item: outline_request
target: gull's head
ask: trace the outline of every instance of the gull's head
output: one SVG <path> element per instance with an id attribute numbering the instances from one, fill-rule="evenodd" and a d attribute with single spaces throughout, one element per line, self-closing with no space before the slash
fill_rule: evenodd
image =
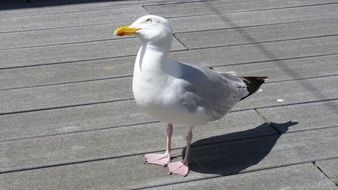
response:
<path id="1" fill-rule="evenodd" d="M 117 36 L 127 36 L 134 35 L 145 41 L 150 41 L 154 42 L 159 41 L 170 39 L 172 38 L 172 30 L 168 20 L 165 19 L 161 17 L 154 15 L 147 15 L 142 17 L 141 17 L 135 21 L 135 22 L 128 26 L 125 26 L 119 27 L 114 31 L 114 35 Z"/>

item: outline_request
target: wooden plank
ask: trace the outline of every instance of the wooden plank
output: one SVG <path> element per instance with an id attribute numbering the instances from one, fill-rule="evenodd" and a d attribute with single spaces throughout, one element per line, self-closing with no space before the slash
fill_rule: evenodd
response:
<path id="1" fill-rule="evenodd" d="M 7 5 L 1 4 L 0 7 L 1 12 L 0 13 L 0 17 L 4 18 L 5 17 L 33 16 L 40 15 L 65 13 L 74 12 L 88 11 L 93 10 L 118 9 L 139 4 L 139 1 L 133 0 L 123 1 L 119 1 L 97 2 L 93 3 L 82 1 L 74 1 L 70 2 L 66 0 L 62 0 L 46 1 L 35 2 L 31 0 L 28 4 L 26 0 L 21 0 L 25 3 L 21 4 L 17 4 Z"/>
<path id="2" fill-rule="evenodd" d="M 294 39 L 301 38 L 305 38 L 322 36 L 329 35 L 338 35 L 338 19 L 327 19 L 329 20 L 312 21 L 289 23 L 270 25 L 250 27 L 239 28 L 197 32 L 179 33 L 175 35 L 185 46 L 192 49 L 197 48 L 222 46 L 242 44 L 258 43 L 262 42 Z"/>
<path id="3" fill-rule="evenodd" d="M 89 105 L 85 106 L 39 111 L 13 114 L 0 116 L 1 132 L 0 137 L 0 141 L 4 141 L 35 137 L 48 136 L 59 134 L 103 129 L 132 126 L 155 122 L 154 118 L 147 115 L 140 107 L 136 106 L 135 102 L 132 100 L 130 101 L 113 102 L 109 103 Z M 164 124 L 156 124 L 161 126 Z"/>
<path id="4" fill-rule="evenodd" d="M 42 47 L 26 48 L 11 50 L 0 50 L 0 59 L 3 60 L 0 64 L 0 68 L 16 67 L 34 65 L 48 64 L 55 63 L 66 62 L 70 62 L 82 60 L 86 60 L 116 57 L 132 55 L 136 55 L 140 45 L 140 42 L 135 38 L 126 38 L 128 39 L 123 39 L 103 41 L 99 41 L 80 43 L 70 44 L 66 44 Z M 176 40 L 174 40 L 172 50 L 182 50 L 186 48 Z"/>
<path id="5" fill-rule="evenodd" d="M 107 40 L 113 39 L 113 28 L 117 27 L 118 23 L 112 27 L 112 25 L 107 25 L 85 26 L 66 28 L 59 28 L 47 30 L 38 30 L 21 32 L 9 33 L 0 33 L 0 38 L 1 42 L 0 47 L 1 50 L 17 48 L 30 47 L 51 45 L 62 44 L 67 44 L 79 42 Z"/>
<path id="6" fill-rule="evenodd" d="M 338 147 L 335 135 L 337 135 L 338 129 L 336 126 L 335 128 L 316 130 L 312 130 L 301 132 L 273 136 L 257 139 L 252 139 L 245 141 L 241 141 L 230 143 L 217 144 L 208 146 L 201 146 L 191 150 L 191 158 L 198 167 L 195 166 L 196 169 L 191 169 L 197 172 L 211 174 L 228 174 L 265 168 L 301 163 L 336 157 L 338 156 Z M 201 141 L 206 142 L 211 139 L 204 139 Z M 230 151 L 232 160 L 227 153 L 228 153 Z M 284 130 L 285 132 L 288 128 L 284 126 Z M 222 138 L 217 136 L 211 138 Z M 194 142 L 199 144 L 199 141 Z"/>
<path id="7" fill-rule="evenodd" d="M 304 104 L 273 108 L 259 109 L 259 110 L 267 121 L 272 122 L 281 123 L 286 122 L 290 120 L 297 121 L 299 124 L 296 126 L 289 129 L 291 132 L 311 129 L 315 129 L 329 127 L 338 126 L 338 101 L 336 100 L 334 101 L 320 102 Z M 276 128 L 281 130 L 282 127 L 278 125 L 275 125 L 275 129 Z"/>
<path id="8" fill-rule="evenodd" d="M 174 57 L 178 60 L 183 62 L 190 63 L 198 63 L 205 62 L 209 65 L 225 65 L 243 63 L 247 63 L 267 61 L 302 57 L 323 55 L 332 54 L 336 54 L 338 47 L 338 36 L 331 36 L 327 37 L 322 37 L 306 39 L 292 40 L 288 41 L 272 42 L 262 43 L 243 45 L 233 46 L 214 48 L 199 49 L 187 52 L 177 52 Z"/>
<path id="9" fill-rule="evenodd" d="M 323 172 L 326 175 L 337 185 L 338 185 L 338 159 L 333 159 L 331 160 L 327 160 L 319 161 L 315 163 Z"/>
<path id="10" fill-rule="evenodd" d="M 182 183 L 151 188 L 149 189 L 202 189 L 220 189 L 227 190 L 225 189 L 240 190 L 254 189 L 267 190 L 271 190 L 290 189 L 299 190 L 306 189 L 311 190 L 324 189 L 337 190 L 336 186 L 319 171 L 313 164 L 308 163 L 304 164 L 297 165 L 258 171 L 233 176 L 221 177 L 210 179 L 191 181 L 187 183 Z"/>
<path id="11" fill-rule="evenodd" d="M 60 108 L 61 107 L 82 104 L 88 104 L 100 102 L 104 102 L 132 98 L 131 85 L 131 80 L 121 79 L 117 79 L 113 80 L 109 80 L 88 82 L 53 86 L 24 89 L 3 91 L 0 92 L 1 101 L 2 99 L 0 113 L 16 112 L 40 109 Z"/>
<path id="12" fill-rule="evenodd" d="M 238 12 L 263 10 L 296 7 L 310 6 L 334 3 L 338 2 L 335 0 L 300 0 L 278 1 L 261 0 L 259 1 L 240 1 L 236 2 L 234 1 L 230 2 L 216 1 L 208 1 L 188 3 L 184 3 L 157 5 L 144 6 L 147 11 L 152 14 L 156 15 L 160 15 L 166 17 L 177 17 L 202 15 L 211 14 L 217 14 Z"/>
<path id="13" fill-rule="evenodd" d="M 326 56 L 310 57 L 305 58 L 285 60 L 268 62 L 264 62 L 251 64 L 243 64 L 237 65 L 219 66 L 213 68 L 219 72 L 224 72 L 235 71 L 238 75 L 243 76 L 268 76 L 271 78 L 266 82 L 272 82 L 288 80 L 300 79 L 325 76 L 336 75 L 338 74 L 338 55 L 330 55 Z"/>
<path id="14" fill-rule="evenodd" d="M 169 19 L 173 26 L 173 30 L 176 32 L 183 32 L 203 30 L 207 30 L 225 28 L 229 28 L 249 26 L 272 24 L 280 23 L 304 21 L 324 19 L 334 18 L 338 18 L 338 11 L 337 13 L 338 4 L 328 5 L 314 6 L 294 8 L 280 9 L 266 10 L 262 11 L 244 12 L 224 14 L 212 15 L 205 15 L 189 17 L 182 17 Z"/>
<path id="15" fill-rule="evenodd" d="M 10 182 L 18 186 L 47 188 L 45 187 L 56 187 L 64 189 L 91 188 L 125 189 L 140 188 L 178 183 L 215 177 L 219 177 L 219 174 L 197 172 L 197 168 L 214 165 L 218 165 L 218 171 L 224 171 L 224 174 L 228 173 L 245 172 L 256 170 L 260 170 L 273 167 L 301 163 L 338 156 L 337 143 L 338 128 L 291 133 L 280 136 L 278 135 L 242 141 L 231 142 L 197 147 L 192 147 L 195 162 L 190 163 L 191 169 L 190 175 L 184 178 L 177 176 L 169 176 L 167 168 L 146 165 L 142 164 L 143 160 L 143 155 L 137 155 L 82 163 L 17 172 L 0 175 L 1 183 Z M 196 153 L 203 153 L 210 153 L 208 154 L 200 154 L 202 160 L 196 160 Z M 138 145 L 145 147 L 146 143 L 137 140 Z M 182 150 L 176 150 L 173 154 L 178 155 Z M 140 136 L 134 136 L 129 138 L 135 139 Z M 203 165 L 206 161 L 210 161 L 207 165 Z M 237 133 L 239 136 L 246 131 Z M 155 138 L 152 144 L 157 144 Z M 317 173 L 316 176 L 322 176 Z"/>
<path id="16" fill-rule="evenodd" d="M 18 4 L 4 4 L 2 0 L 2 4 L 0 6 L 0 17 L 26 16 L 40 15 L 51 14 L 56 14 L 73 12 L 77 12 L 95 10 L 118 9 L 138 5 L 144 5 L 165 4 L 182 3 L 187 2 L 202 1 L 200 0 L 181 0 L 178 2 L 175 0 L 170 0 L 164 1 L 160 0 L 146 1 L 145 0 L 141 1 L 136 0 L 120 1 L 94 1 L 94 3 L 89 1 L 77 0 L 76 1 L 60 0 L 47 1 L 43 0 L 31 0 L 28 4 L 26 0 L 14 0 L 22 3 Z M 13 2 L 13 0 L 6 0 L 10 2 Z"/>
<path id="17" fill-rule="evenodd" d="M 129 155 L 140 154 L 152 151 L 162 151 L 165 147 L 166 132 L 164 124 L 154 123 L 135 126 L 106 129 L 102 130 L 86 131 L 81 133 L 75 133 L 18 140 L 1 142 L 0 145 L 1 154 L 0 167 L 0 172 L 47 166 L 48 165 L 62 164 L 82 161 L 94 159 L 122 157 Z M 252 111 L 233 113 L 219 121 L 210 123 L 205 126 L 196 127 L 194 131 L 194 139 L 201 139 L 220 134 L 230 133 L 226 139 L 222 139 L 222 141 L 228 141 L 236 139 L 246 138 L 276 133 L 272 128 L 265 124 L 262 118 L 260 118 L 256 112 Z M 186 144 L 185 138 L 188 128 L 185 126 L 175 126 L 173 138 L 173 148 L 181 148 Z M 239 130 L 249 130 L 241 136 L 230 134 Z M 216 139 L 212 142 L 221 142 Z M 239 119 L 246 118 L 247 120 Z M 90 124 L 95 126 L 95 123 Z"/>
<path id="18" fill-rule="evenodd" d="M 263 91 L 258 93 L 253 94 L 252 97 L 240 102 L 233 110 L 238 110 L 255 108 L 277 106 L 287 105 L 300 103 L 305 102 L 317 101 L 334 99 L 338 98 L 338 96 L 336 96 L 338 88 L 334 81 L 338 80 L 338 76 L 333 76 L 331 77 L 317 78 L 311 79 L 299 80 L 286 82 L 274 83 L 266 84 L 262 86 Z"/>
<path id="19" fill-rule="evenodd" d="M 86 25 L 116 23 L 120 22 L 133 21 L 142 16 L 148 14 L 141 6 L 130 6 L 126 7 L 122 7 L 118 9 L 96 10 L 87 11 L 79 12 L 74 12 L 55 14 L 30 16 L 8 17 L 0 18 L 0 25 L 1 27 L 0 32 L 11 32 L 15 31 L 36 30 L 65 27 L 69 27 Z"/>
<path id="20" fill-rule="evenodd" d="M 63 64 L 47 65 L 36 66 L 32 67 L 16 68 L 10 69 L 0 70 L 0 89 L 5 89 L 26 87 L 30 87 L 45 85 L 57 84 L 66 83 L 70 83 L 80 81 L 107 79 L 131 76 L 133 72 L 133 67 L 135 59 L 133 55 L 132 57 L 112 58 L 106 59 L 102 59 L 90 61 L 82 61 Z"/>
<path id="21" fill-rule="evenodd" d="M 6 70 L 0 70 L 0 89 L 19 88 L 33 86 L 58 84 L 63 83 L 75 82 L 92 80 L 107 79 L 114 77 L 122 77 L 131 76 L 133 73 L 133 66 L 135 57 L 125 57 L 121 58 L 116 58 L 87 61 L 74 62 L 70 64 L 61 64 L 32 67 L 18 68 Z M 206 67 L 211 66 L 217 66 L 213 69 L 220 72 L 234 71 L 239 75 L 254 75 L 261 76 L 265 75 L 274 77 L 269 79 L 269 82 L 276 81 L 298 79 L 310 77 L 317 77 L 338 74 L 338 55 L 333 55 L 314 57 L 277 61 L 247 64 L 224 66 L 218 66 L 225 63 L 218 54 L 219 59 L 215 65 L 209 65 L 207 58 L 200 59 L 196 58 L 192 62 L 198 65 Z M 225 64 L 234 64 L 230 61 Z M 185 56 L 189 56 L 189 52 L 187 52 Z M 286 71 L 289 70 L 294 71 L 291 73 Z M 175 58 L 175 53 L 172 54 Z"/>

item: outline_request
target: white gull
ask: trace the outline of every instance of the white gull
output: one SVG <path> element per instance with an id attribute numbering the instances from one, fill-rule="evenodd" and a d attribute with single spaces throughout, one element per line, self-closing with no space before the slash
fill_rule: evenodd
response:
<path id="1" fill-rule="evenodd" d="M 208 68 L 200 67 L 178 62 L 169 58 L 170 49 L 173 37 L 172 29 L 168 21 L 161 17 L 153 15 L 147 15 L 138 19 L 131 25 L 117 28 L 114 33 L 117 36 L 136 35 L 140 40 L 142 45 L 138 52 L 134 66 L 133 83 L 133 93 L 137 104 L 146 112 L 163 122 L 168 123 L 167 130 L 167 141 L 166 152 L 163 154 L 145 154 L 146 163 L 167 166 L 170 173 L 186 176 L 189 171 L 188 163 L 190 146 L 192 138 L 192 130 L 194 126 L 203 125 L 207 123 L 221 118 L 238 102 L 255 92 L 264 81 L 265 77 L 242 77 L 225 73 L 218 73 Z M 171 139 L 173 128 L 173 123 L 178 124 L 183 124 L 189 127 L 189 131 L 186 138 L 187 142 L 186 154 L 182 161 L 171 163 Z"/>

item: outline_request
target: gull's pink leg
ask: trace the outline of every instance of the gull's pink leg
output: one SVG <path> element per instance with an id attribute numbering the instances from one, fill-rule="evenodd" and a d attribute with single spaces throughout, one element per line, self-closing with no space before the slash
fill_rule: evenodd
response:
<path id="1" fill-rule="evenodd" d="M 188 175 L 189 171 L 189 158 L 190 146 L 192 139 L 192 126 L 189 130 L 188 134 L 186 137 L 187 144 L 186 148 L 185 155 L 184 159 L 181 161 L 170 163 L 168 164 L 169 174 L 177 174 L 185 177 L 186 176 Z"/>
<path id="2" fill-rule="evenodd" d="M 170 122 L 167 127 L 167 139 L 166 152 L 163 154 L 158 154 L 154 153 L 146 154 L 144 155 L 145 159 L 145 163 L 150 164 L 165 166 L 166 166 L 170 163 L 171 159 L 171 139 L 173 130 L 173 126 Z"/>

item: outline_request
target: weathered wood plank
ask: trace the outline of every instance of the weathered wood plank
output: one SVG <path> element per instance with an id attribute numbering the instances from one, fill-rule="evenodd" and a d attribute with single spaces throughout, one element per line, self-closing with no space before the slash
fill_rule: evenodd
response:
<path id="1" fill-rule="evenodd" d="M 9 32 L 18 31 L 33 30 L 53 28 L 68 27 L 85 25 L 100 24 L 106 24 L 110 23 L 112 24 L 120 22 L 124 22 L 128 21 L 130 22 L 135 20 L 139 17 L 148 14 L 143 8 L 142 6 L 130 6 L 126 7 L 122 7 L 117 9 L 95 10 L 79 12 L 73 12 L 56 14 L 42 15 L 30 16 L 8 17 L 0 17 L 0 25 L 1 27 L 0 32 Z"/>
<path id="2" fill-rule="evenodd" d="M 33 86 L 58 84 L 63 83 L 80 81 L 104 79 L 115 77 L 122 77 L 131 76 L 133 72 L 133 66 L 135 57 L 130 57 L 116 58 L 87 61 L 74 62 L 70 64 L 61 64 L 32 67 L 18 68 L 6 70 L 0 70 L 0 89 L 19 88 Z M 206 67 L 211 66 L 217 66 L 213 69 L 220 72 L 234 71 L 239 75 L 274 76 L 268 80 L 271 81 L 276 81 L 298 79 L 310 77 L 317 77 L 338 74 L 338 55 L 333 55 L 314 57 L 277 61 L 247 64 L 224 66 L 218 66 L 217 64 L 221 65 L 224 64 L 224 60 L 218 54 L 219 59 L 215 65 L 210 65 L 207 58 L 201 59 L 196 58 L 192 62 L 198 65 Z M 229 61 L 225 64 L 232 64 L 234 63 Z M 185 54 L 189 57 L 189 51 Z M 291 74 L 288 70 L 294 71 Z M 175 53 L 172 53 L 173 57 L 175 57 Z"/>
<path id="3" fill-rule="evenodd" d="M 277 106 L 300 103 L 303 102 L 318 101 L 325 100 L 334 99 L 338 98 L 337 93 L 337 86 L 335 81 L 338 79 L 338 76 L 333 76 L 331 77 L 319 78 L 300 80 L 284 82 L 266 84 L 262 86 L 263 91 L 253 94 L 252 97 L 248 98 L 244 101 L 242 101 L 232 110 L 239 110 L 244 109 L 264 107 Z"/>
<path id="4" fill-rule="evenodd" d="M 0 116 L 0 127 L 1 131 L 0 136 L 0 141 L 20 139 L 40 136 L 45 136 L 58 134 L 92 130 L 112 128 L 121 127 L 125 127 L 131 125 L 141 125 L 144 123 L 151 123 L 155 121 L 152 117 L 149 116 L 131 100 L 131 101 L 112 102 L 110 103 L 98 104 L 83 106 L 32 112 L 20 113 Z M 162 124 L 157 124 L 161 126 Z"/>
<path id="5" fill-rule="evenodd" d="M 55 0 L 51 1 L 47 0 L 29 0 L 29 3 L 27 3 L 27 0 L 2 0 L 7 1 L 12 3 L 3 3 L 0 5 L 0 9 L 4 14 L 0 16 L 25 16 L 46 14 L 50 14 L 70 12 L 82 11 L 102 9 L 120 8 L 124 6 L 139 5 L 151 5 L 180 3 L 193 2 L 198 2 L 204 0 L 169 0 L 165 1 L 161 0 L 146 0 L 140 1 L 136 0 L 114 1 L 98 1 L 76 0 L 71 1 L 67 0 Z"/>
<path id="6" fill-rule="evenodd" d="M 143 153 L 153 151 L 159 151 L 165 149 L 165 137 L 166 132 L 164 124 L 154 123 L 134 126 L 92 131 L 43 137 L 1 142 L 0 145 L 1 154 L 0 167 L 0 172 L 51 165 L 110 157 L 111 158 Z M 272 128 L 265 124 L 262 118 L 260 118 L 256 112 L 251 110 L 251 111 L 232 113 L 227 117 L 215 122 L 210 123 L 206 126 L 196 127 L 194 131 L 194 139 L 201 139 L 220 134 L 235 132 L 239 130 L 249 130 L 241 136 L 231 135 L 221 141 L 226 141 L 243 138 L 253 137 L 276 133 Z M 181 148 L 186 144 L 185 137 L 189 128 L 176 126 L 174 130 L 173 141 L 173 148 Z M 213 142 L 220 142 L 216 138 Z M 240 119 L 245 117 L 246 120 Z M 96 125 L 94 123 L 89 125 Z"/>
<path id="7" fill-rule="evenodd" d="M 338 126 L 338 101 L 336 100 L 334 101 L 320 102 L 304 104 L 273 108 L 259 109 L 259 110 L 266 119 L 267 121 L 272 122 L 280 123 L 282 122 L 286 122 L 290 120 L 296 121 L 299 123 L 297 126 L 290 128 L 289 132 L 290 131 L 297 131 L 311 129 L 323 128 L 327 127 Z M 274 126 L 279 129 L 283 127 L 276 125 Z"/>
<path id="8" fill-rule="evenodd" d="M 113 28 L 117 27 L 117 23 L 115 27 L 113 23 L 113 25 L 105 25 L 85 26 L 66 28 L 60 28 L 45 30 L 41 30 L 29 31 L 14 33 L 0 33 L 0 41 L 1 39 L 0 48 L 1 50 L 8 49 L 28 47 L 43 46 L 50 45 L 65 44 L 80 42 L 92 41 L 105 40 L 113 39 Z"/>
<path id="9" fill-rule="evenodd" d="M 192 49 L 197 48 L 221 46 L 231 45 L 263 42 L 267 41 L 284 40 L 300 38 L 316 37 L 317 36 L 334 35 L 338 34 L 338 19 L 327 19 L 329 20 L 312 21 L 289 23 L 270 25 L 250 27 L 239 28 L 197 32 L 181 33 L 176 34 L 176 37 L 186 46 Z"/>
<path id="10" fill-rule="evenodd" d="M 296 7 L 308 6 L 319 5 L 329 3 L 337 3 L 336 0 L 300 0 L 278 1 L 261 0 L 259 1 L 242 1 L 226 3 L 222 1 L 211 1 L 197 2 L 176 4 L 152 5 L 148 6 L 144 6 L 147 11 L 152 14 L 156 15 L 160 15 L 166 17 L 176 17 L 191 16 L 211 14 L 217 14 L 238 12 L 247 11 L 253 11 L 262 10 L 283 8 Z"/>
<path id="11" fill-rule="evenodd" d="M 42 47 L 27 48 L 11 50 L 0 50 L 0 59 L 3 60 L 0 64 L 0 68 L 16 67 L 32 65 L 51 64 L 49 63 L 69 62 L 83 60 L 115 57 L 131 55 L 136 55 L 140 45 L 139 41 L 135 38 L 129 38 L 127 39 L 122 39 L 103 41 L 87 42 L 83 43 L 67 44 L 58 45 Z M 172 50 L 179 50 L 186 49 L 177 40 L 174 40 Z"/>
<path id="12" fill-rule="evenodd" d="M 250 64 L 231 65 L 227 66 L 215 67 L 213 69 L 219 72 L 224 72 L 235 71 L 238 75 L 245 76 L 268 76 L 271 78 L 266 82 L 273 82 L 287 80 L 292 80 L 306 78 L 334 75 L 338 75 L 338 55 L 327 55 L 329 56 L 310 57 L 297 59 L 283 60 L 279 61 L 265 62 Z"/>
<path id="13" fill-rule="evenodd" d="M 65 189 L 89 188 L 128 189 L 140 187 L 145 187 L 183 182 L 202 179 L 219 176 L 219 174 L 209 173 L 202 174 L 196 170 L 202 166 L 218 165 L 217 170 L 227 173 L 231 173 L 240 171 L 241 172 L 307 162 L 332 157 L 338 157 L 337 143 L 338 128 L 291 133 L 280 136 L 278 135 L 255 139 L 218 144 L 206 146 L 194 147 L 192 149 L 194 157 L 191 167 L 192 170 L 187 178 L 169 176 L 166 168 L 141 164 L 143 160 L 143 155 L 138 155 L 70 165 L 33 170 L 4 174 L 0 175 L 2 183 L 9 182 L 18 186 L 30 187 L 29 185 L 42 188 L 49 187 L 57 187 Z M 201 151 L 210 155 L 201 154 L 200 160 L 196 160 L 196 153 L 202 153 Z M 145 147 L 146 143 L 136 140 L 138 144 Z M 246 131 L 237 133 L 238 137 Z M 175 155 L 179 154 L 180 150 L 174 152 Z M 25 180 L 30 181 L 27 185 Z M 153 144 L 158 141 L 154 139 Z M 133 136 L 134 139 L 140 136 Z M 204 163 L 210 160 L 209 164 Z"/>
<path id="14" fill-rule="evenodd" d="M 331 160 L 327 160 L 319 161 L 315 163 L 325 174 L 326 175 L 337 185 L 338 185 L 338 159 L 333 159 Z"/>
<path id="15" fill-rule="evenodd" d="M 330 5 L 314 6 L 297 8 L 279 9 L 260 11 L 246 12 L 212 15 L 207 15 L 188 17 L 173 18 L 168 20 L 172 23 L 175 32 L 182 32 L 202 30 L 207 30 L 225 28 L 230 28 L 248 26 L 261 25 L 281 23 L 290 22 L 295 22 L 313 20 L 334 18 L 338 18 L 338 14 L 337 10 L 338 4 L 334 4 Z"/>
<path id="16" fill-rule="evenodd" d="M 53 107 L 61 107 L 80 104 L 88 104 L 98 102 L 103 102 L 117 100 L 132 98 L 131 85 L 131 80 L 121 79 L 86 82 L 85 83 L 60 85 L 47 87 L 42 87 L 25 89 L 2 91 L 0 93 L 1 104 L 0 113 L 24 111 L 24 110 L 47 109 Z"/>
<path id="17" fill-rule="evenodd" d="M 4 0 L 2 0 L 2 3 L 0 6 L 0 11 L 1 9 L 0 16 L 2 17 L 25 16 L 41 15 L 50 14 L 57 14 L 62 13 L 77 12 L 95 10 L 118 9 L 138 5 L 149 5 L 164 4 L 183 3 L 187 2 L 202 1 L 200 0 L 179 0 L 181 1 L 173 0 L 169 0 L 165 1 L 159 0 L 151 0 L 153 1 L 146 0 L 140 1 L 136 0 L 120 1 L 95 1 L 95 3 L 88 1 L 78 1 L 58 0 L 49 1 L 41 0 L 30 0 L 29 4 L 26 0 L 14 0 L 21 3 L 15 4 L 9 4 L 3 3 Z M 13 0 L 6 0 L 10 2 L 13 2 Z"/>
<path id="18" fill-rule="evenodd" d="M 117 77 L 122 77 L 131 76 L 133 72 L 133 67 L 135 59 L 133 55 L 132 57 L 112 58 L 106 59 L 102 59 L 90 61 L 82 61 L 63 64 L 47 65 L 36 66 L 32 67 L 16 68 L 10 69 L 0 70 L 0 89 L 4 89 L 25 87 L 34 86 L 67 83 L 71 82 L 92 80 L 107 79 Z"/>
<path id="19" fill-rule="evenodd" d="M 337 189 L 335 185 L 328 179 L 312 164 L 308 163 L 309 164 L 303 164 L 265 170 L 254 172 L 246 173 L 238 175 L 225 177 L 219 177 L 212 179 L 194 181 L 190 182 L 151 188 L 149 189 L 191 189 L 189 190 L 198 189 L 210 189 L 220 189 L 227 190 L 225 189 L 240 190 L 254 189 L 267 190 L 275 190 L 288 189 L 301 190 L 306 189 L 311 190 L 324 189 L 333 190 Z"/>
<path id="20" fill-rule="evenodd" d="M 84 1 L 82 2 L 76 2 L 74 1 L 70 2 L 66 0 L 62 1 L 59 0 L 55 1 L 45 1 L 35 2 L 31 0 L 28 4 L 26 1 L 28 0 L 21 0 L 25 3 L 8 5 L 1 4 L 0 7 L 1 12 L 0 13 L 0 17 L 4 18 L 5 17 L 33 16 L 40 15 L 65 13 L 74 12 L 88 11 L 93 10 L 118 9 L 139 4 L 140 2 L 136 0 L 120 1 L 114 1 L 89 3 Z"/>
<path id="21" fill-rule="evenodd" d="M 198 49 L 187 52 L 179 52 L 175 53 L 175 58 L 182 62 L 191 63 L 205 62 L 210 65 L 226 65 L 236 63 L 243 63 L 258 62 L 275 60 L 313 56 L 332 54 L 338 53 L 338 36 L 331 36 L 327 37 L 322 37 L 306 39 L 292 40 L 288 41 L 272 42 L 243 45 L 222 47 L 216 48 Z"/>
<path id="22" fill-rule="evenodd" d="M 337 141 L 335 136 L 338 132 L 338 128 L 336 126 L 335 128 L 316 130 L 285 134 L 240 141 L 229 143 L 218 144 L 207 146 L 202 146 L 192 149 L 191 158 L 196 164 L 195 169 L 192 166 L 193 171 L 209 174 L 227 174 L 236 173 L 244 171 L 255 170 L 261 168 L 267 168 L 299 163 L 301 163 L 330 158 L 338 156 L 338 151 Z M 208 138 L 194 142 L 197 143 L 205 143 L 216 138 L 222 139 L 225 135 Z M 288 128 L 297 127 L 297 125 L 288 127 L 284 124 L 283 132 L 287 131 Z"/>

